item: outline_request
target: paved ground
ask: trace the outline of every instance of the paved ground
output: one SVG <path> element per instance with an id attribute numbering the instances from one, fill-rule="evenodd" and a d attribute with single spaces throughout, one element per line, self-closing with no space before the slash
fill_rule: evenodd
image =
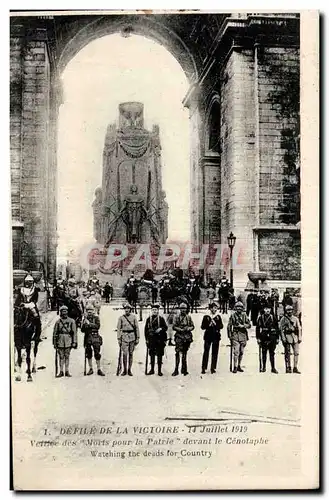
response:
<path id="1" fill-rule="evenodd" d="M 71 354 L 71 378 L 54 379 L 54 351 L 52 347 L 52 328 L 57 314 L 48 313 L 43 333 L 44 339 L 40 346 L 37 365 L 47 367 L 35 373 L 33 383 L 27 383 L 25 375 L 20 383 L 12 379 L 14 436 L 22 444 L 15 449 L 22 463 L 27 452 L 27 441 L 33 433 L 40 438 L 42 428 L 52 425 L 57 428 L 67 425 L 84 425 L 102 421 L 105 425 L 123 423 L 140 424 L 163 423 L 191 425 L 210 422 L 257 423 L 271 433 L 280 428 L 280 439 L 275 446 L 283 447 L 285 440 L 292 441 L 297 437 L 300 415 L 300 375 L 284 374 L 283 348 L 280 344 L 277 349 L 277 361 L 278 375 L 258 372 L 258 346 L 252 330 L 243 363 L 246 372 L 239 374 L 229 373 L 229 349 L 226 333 L 227 316 L 223 315 L 224 325 L 217 373 L 201 375 L 200 369 L 203 345 L 200 325 L 202 317 L 201 313 L 191 315 L 195 323 L 194 340 L 188 355 L 189 376 L 171 377 L 174 366 L 174 347 L 167 347 L 163 368 L 164 377 L 144 376 L 145 346 L 143 339 L 144 322 L 140 323 L 141 341 L 135 352 L 133 377 L 116 377 L 116 370 L 118 350 L 115 330 L 118 317 L 122 312 L 109 305 L 103 305 L 101 311 L 101 331 L 104 341 L 102 362 L 106 377 L 83 376 L 84 353 L 83 346 L 83 335 L 79 331 L 79 348 Z M 72 457 L 67 449 L 68 459 L 72 465 Z"/>
<path id="2" fill-rule="evenodd" d="M 46 366 L 45 370 L 38 370 L 32 384 L 26 384 L 24 375 L 22 382 L 13 384 L 14 391 L 28 393 L 42 404 L 47 414 L 47 399 L 55 395 L 61 398 L 60 412 L 61 418 L 70 420 L 79 414 L 79 405 L 92 416 L 103 415 L 102 405 L 106 405 L 108 401 L 99 394 L 106 394 L 110 389 L 115 405 L 111 404 L 111 411 L 114 418 L 131 406 L 133 400 L 137 412 L 148 412 L 151 405 L 153 414 L 160 418 L 193 415 L 207 418 L 218 416 L 219 407 L 232 408 L 245 413 L 258 414 L 269 417 L 299 419 L 299 407 L 300 375 L 285 375 L 284 370 L 283 348 L 280 344 L 277 349 L 277 366 L 280 375 L 258 372 L 258 346 L 252 329 L 243 362 L 245 373 L 232 375 L 229 371 L 229 348 L 226 333 L 227 315 L 223 316 L 224 324 L 217 373 L 201 375 L 200 369 L 203 345 L 201 326 L 202 313 L 192 315 L 195 325 L 194 340 L 188 355 L 189 376 L 171 377 L 174 366 L 174 347 L 167 347 L 163 367 L 164 377 L 144 376 L 145 352 L 145 345 L 143 341 L 144 322 L 140 323 L 141 341 L 135 352 L 133 369 L 134 377 L 115 377 L 118 352 L 115 330 L 117 319 L 122 312 L 104 304 L 101 310 L 101 333 L 104 339 L 102 364 L 106 374 L 104 378 L 94 375 L 90 377 L 83 377 L 84 352 L 83 347 L 83 334 L 79 331 L 79 348 L 71 353 L 71 368 L 72 378 L 54 379 L 54 351 L 52 345 L 52 328 L 56 317 L 56 313 L 48 313 L 43 336 L 46 337 L 40 345 L 37 362 L 37 366 Z M 65 405 L 72 395 L 73 390 L 76 405 Z M 143 397 L 147 393 L 148 404 L 146 409 L 143 401 Z M 182 406 L 182 396 L 185 402 Z"/>

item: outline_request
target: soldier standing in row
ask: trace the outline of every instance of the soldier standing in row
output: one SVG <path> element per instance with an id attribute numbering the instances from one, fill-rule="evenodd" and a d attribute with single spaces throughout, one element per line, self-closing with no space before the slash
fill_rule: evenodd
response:
<path id="1" fill-rule="evenodd" d="M 238 301 L 235 305 L 235 310 L 230 317 L 229 320 L 227 329 L 228 333 L 228 337 L 231 342 L 231 348 L 233 352 L 233 360 L 234 362 L 233 373 L 241 372 L 245 371 L 241 368 L 241 364 L 245 347 L 249 339 L 248 336 L 248 330 L 251 326 L 249 319 L 244 311 L 244 307 L 242 302 Z"/>
<path id="2" fill-rule="evenodd" d="M 180 303 L 180 313 L 175 316 L 173 323 L 173 329 L 175 332 L 175 369 L 172 375 L 176 377 L 179 373 L 180 355 L 182 355 L 182 364 L 181 373 L 184 375 L 188 375 L 187 366 L 187 353 L 193 340 L 192 332 L 195 328 L 191 316 L 187 313 L 188 307 L 186 303 Z"/>
<path id="3" fill-rule="evenodd" d="M 158 371 L 158 375 L 161 376 L 163 375 L 161 369 L 165 346 L 167 341 L 167 325 L 165 319 L 159 315 L 159 311 L 160 305 L 156 303 L 152 305 L 151 315 L 147 318 L 145 326 L 145 338 L 148 350 L 150 356 L 151 368 L 147 375 L 152 375 L 156 372 L 154 371 L 155 365 L 155 358 L 157 355 Z"/>
<path id="4" fill-rule="evenodd" d="M 85 334 L 84 336 L 84 340 L 85 356 L 88 361 L 89 369 L 87 375 L 91 375 L 94 373 L 93 370 L 92 360 L 93 354 L 96 361 L 97 369 L 97 374 L 100 376 L 106 376 L 101 369 L 100 363 L 101 357 L 101 348 L 103 341 L 102 337 L 99 333 L 100 325 L 100 321 L 98 316 L 94 312 L 93 306 L 89 304 L 86 308 L 86 314 L 83 319 L 81 327 L 81 331 Z"/>
<path id="5" fill-rule="evenodd" d="M 124 376 L 128 374 L 129 376 L 133 376 L 131 369 L 133 361 L 133 353 L 135 348 L 139 342 L 139 330 L 138 323 L 137 319 L 135 315 L 131 313 L 132 309 L 131 305 L 127 302 L 124 306 L 124 314 L 119 317 L 117 327 L 117 335 L 118 343 L 122 353 L 123 363 L 124 370 L 121 375 Z"/>
<path id="6" fill-rule="evenodd" d="M 212 374 L 216 373 L 217 362 L 218 358 L 219 344 L 221 339 L 221 335 L 220 331 L 223 327 L 221 316 L 217 312 L 217 304 L 213 302 L 209 306 L 210 314 L 204 316 L 201 325 L 201 329 L 205 330 L 204 337 L 204 349 L 202 361 L 202 374 L 205 374 L 208 366 L 209 352 L 212 346 L 211 367 L 211 372 Z"/>
<path id="7" fill-rule="evenodd" d="M 281 319 L 279 325 L 282 343 L 284 347 L 285 353 L 285 357 L 286 373 L 291 373 L 291 347 L 294 355 L 294 364 L 293 373 L 301 374 L 298 368 L 299 346 L 302 340 L 302 334 L 301 327 L 299 321 L 297 317 L 293 315 L 293 306 L 287 304 L 284 315 Z"/>
<path id="8" fill-rule="evenodd" d="M 279 336 L 278 325 L 276 320 L 274 316 L 271 312 L 270 306 L 265 306 L 263 314 L 260 315 L 257 322 L 256 331 L 256 338 L 261 350 L 261 363 L 260 372 L 266 372 L 266 368 L 267 352 L 269 352 L 269 356 L 271 365 L 271 372 L 277 374 L 278 372 L 275 367 L 275 350 L 277 345 L 279 341 Z"/>
<path id="9" fill-rule="evenodd" d="M 53 346 L 57 351 L 59 356 L 60 372 L 55 376 L 59 378 L 64 376 L 64 366 L 65 368 L 65 376 L 70 378 L 69 367 L 70 353 L 72 348 L 77 349 L 77 333 L 76 324 L 73 319 L 68 317 L 68 309 L 64 304 L 60 309 L 60 318 L 55 322 L 53 333 Z"/>

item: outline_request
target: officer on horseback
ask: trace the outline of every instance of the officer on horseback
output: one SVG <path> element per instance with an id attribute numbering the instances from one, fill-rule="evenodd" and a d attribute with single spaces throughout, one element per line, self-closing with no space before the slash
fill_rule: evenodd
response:
<path id="1" fill-rule="evenodd" d="M 17 307 L 21 307 L 29 311 L 32 318 L 33 323 L 35 327 L 35 336 L 40 338 L 41 332 L 41 321 L 40 316 L 37 305 L 38 299 L 38 290 L 35 285 L 33 277 L 31 275 L 27 274 L 24 280 L 23 286 L 18 290 L 18 294 L 16 298 L 14 306 Z"/>

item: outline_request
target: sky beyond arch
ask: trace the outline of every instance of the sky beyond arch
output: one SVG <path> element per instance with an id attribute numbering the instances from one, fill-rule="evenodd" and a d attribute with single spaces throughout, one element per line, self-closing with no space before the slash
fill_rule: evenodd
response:
<path id="1" fill-rule="evenodd" d="M 96 188 L 101 185 L 102 165 L 102 158 L 105 135 L 108 124 L 118 121 L 118 106 L 121 101 L 139 101 L 144 103 L 144 126 L 151 131 L 153 123 L 159 125 L 162 148 L 163 184 L 169 205 L 169 239 L 186 240 L 190 238 L 190 185 L 189 162 L 189 125 L 188 110 L 183 107 L 182 101 L 188 89 L 188 81 L 179 63 L 163 46 L 149 39 L 135 35 L 125 38 L 117 34 L 103 37 L 92 42 L 80 51 L 67 65 L 62 76 L 64 91 L 64 104 L 60 107 L 58 139 L 58 232 L 59 236 L 58 261 L 65 260 L 70 249 L 78 253 L 81 246 L 93 240 L 93 218 L 91 206 Z"/>

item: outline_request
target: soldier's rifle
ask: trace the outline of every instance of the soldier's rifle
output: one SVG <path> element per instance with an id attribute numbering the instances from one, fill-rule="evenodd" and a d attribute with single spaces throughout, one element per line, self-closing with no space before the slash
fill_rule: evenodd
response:
<path id="1" fill-rule="evenodd" d="M 58 372 L 58 350 L 56 347 L 55 352 L 55 377 L 57 376 Z"/>

